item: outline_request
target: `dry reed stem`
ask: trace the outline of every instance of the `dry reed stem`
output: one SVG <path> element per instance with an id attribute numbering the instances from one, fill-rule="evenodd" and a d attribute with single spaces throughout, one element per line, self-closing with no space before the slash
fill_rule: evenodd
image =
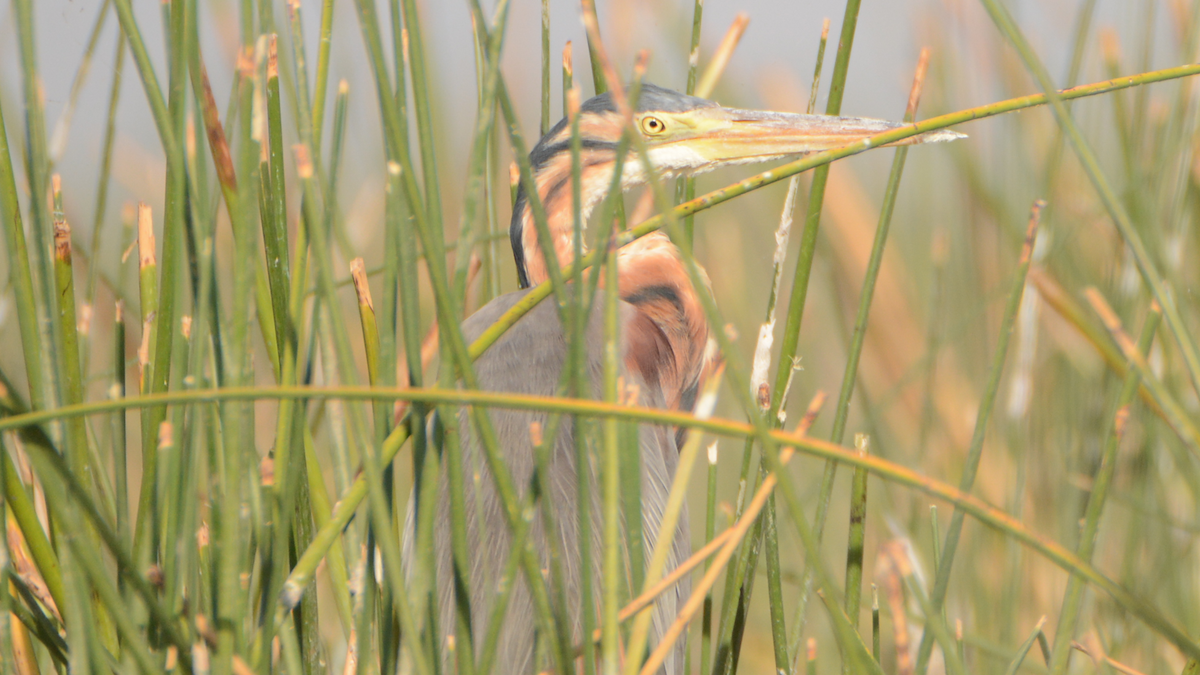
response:
<path id="1" fill-rule="evenodd" d="M 314 174 L 314 168 L 308 146 L 302 143 L 293 144 L 293 150 L 298 177 L 303 180 L 311 179 Z"/>
<path id="2" fill-rule="evenodd" d="M 1156 381 L 1154 372 L 1134 341 L 1123 328 L 1120 319 L 1108 304 L 1097 288 L 1088 286 L 1084 291 L 1085 296 L 1118 346 L 1125 357 L 1142 376 L 1143 383 L 1149 385 L 1150 392 L 1157 396 L 1168 425 L 1178 436 L 1192 453 L 1200 455 L 1200 430 L 1192 422 L 1187 412 L 1164 391 L 1162 383 Z M 1162 311 L 1155 300 L 1152 304 L 1153 311 Z"/>
<path id="3" fill-rule="evenodd" d="M 927 73 L 931 50 L 926 46 L 921 49 L 914 75 L 914 78 L 906 108 L 906 119 L 915 119 L 916 112 L 923 89 L 924 83 Z"/>
<path id="4" fill-rule="evenodd" d="M 896 666 L 898 675 L 912 675 L 914 668 L 914 663 L 907 623 L 907 612 L 904 599 L 903 580 L 905 569 L 909 567 L 905 545 L 897 540 L 891 540 L 881 545 L 876 564 L 876 575 L 882 582 L 887 603 L 892 617 L 894 646 L 896 651 Z"/>
<path id="5" fill-rule="evenodd" d="M 150 355 L 153 321 L 153 316 L 149 316 L 143 322 L 141 340 L 137 352 L 138 373 L 139 381 L 138 391 L 145 391 L 145 384 L 147 372 L 150 366 Z"/>
<path id="6" fill-rule="evenodd" d="M 1080 323 L 1083 319 L 1083 311 L 1047 269 L 1034 265 L 1029 272 L 1029 278 L 1033 283 L 1039 294 L 1070 328 L 1072 332 L 1092 348 L 1112 371 L 1122 375 L 1125 371 L 1126 364 L 1120 353 L 1109 345 L 1098 340 L 1096 335 L 1084 330 Z M 1143 402 L 1157 415 L 1166 422 L 1165 414 L 1143 382 L 1139 389 L 1139 394 Z"/>
<path id="7" fill-rule="evenodd" d="M 715 88 L 716 84 L 725 70 L 746 29 L 750 19 L 748 14 L 741 12 L 734 19 L 715 52 L 712 59 L 697 84 L 694 95 L 701 98 L 709 98 Z"/>
<path id="8" fill-rule="evenodd" d="M 156 242 L 154 233 L 151 207 L 144 203 L 139 203 L 138 207 L 137 224 L 138 236 L 137 241 L 139 256 L 139 269 L 144 269 L 149 266 L 156 265 Z"/>
<path id="9" fill-rule="evenodd" d="M 359 304 L 364 305 L 373 310 L 374 306 L 368 282 L 363 258 L 357 257 L 350 262 L 349 268 Z"/>
<path id="10" fill-rule="evenodd" d="M 1093 660 L 1099 670 L 1105 664 L 1125 675 L 1144 675 L 1142 672 L 1115 660 L 1105 654 L 1093 630 L 1087 637 L 1090 647 L 1074 640 L 1070 643 L 1072 648 L 1083 653 Z"/>
<path id="11" fill-rule="evenodd" d="M 713 561 L 711 566 L 657 646 L 648 658 L 640 672 L 641 675 L 653 675 L 661 665 L 666 656 L 704 602 L 706 595 L 712 587 L 762 509 L 778 481 L 776 474 L 770 473 L 764 480 L 736 524 L 730 528 L 730 536 Z M 805 415 L 795 433 L 802 436 L 806 434 L 825 400 L 824 392 L 819 391 L 812 400 Z M 785 466 L 794 454 L 794 448 L 784 447 L 779 454 L 779 465 Z"/>
<path id="12" fill-rule="evenodd" d="M 209 143 L 210 150 L 215 167 L 218 179 L 224 188 L 236 193 L 237 189 L 237 179 L 228 143 L 212 91 L 206 67 L 201 63 L 199 73 L 203 97 L 200 102 L 202 115 Z M 241 57 L 239 53 L 239 65 Z"/>
<path id="13" fill-rule="evenodd" d="M 347 651 L 342 671 L 342 675 L 353 675 L 357 673 L 358 655 L 358 647 L 357 630 L 352 627 L 350 633 L 347 639 Z"/>
<path id="14" fill-rule="evenodd" d="M 770 409 L 771 401 L 770 385 L 767 380 L 771 362 L 771 352 L 774 341 L 774 334 L 777 318 L 777 300 L 782 281 L 790 233 L 794 220 L 795 201 L 799 190 L 800 178 L 794 175 L 790 180 L 779 224 L 774 234 L 775 246 L 773 257 L 773 265 L 774 275 L 771 283 L 768 318 L 760 326 L 752 363 L 750 381 L 751 395 L 756 397 L 759 408 L 765 412 Z M 779 408 L 781 415 L 786 409 L 786 403 L 781 401 Z M 789 375 L 789 384 L 794 369 Z M 785 384 L 785 399 L 787 388 Z"/>
<path id="15" fill-rule="evenodd" d="M 41 603 L 47 607 L 61 625 L 63 621 L 61 614 L 37 566 L 31 557 L 26 546 L 24 537 L 15 519 L 11 514 L 7 517 L 7 550 L 13 570 L 30 591 Z"/>

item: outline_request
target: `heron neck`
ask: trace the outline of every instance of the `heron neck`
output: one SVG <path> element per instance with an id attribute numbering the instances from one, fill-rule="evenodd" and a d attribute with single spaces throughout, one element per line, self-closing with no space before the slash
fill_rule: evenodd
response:
<path id="1" fill-rule="evenodd" d="M 566 156 L 565 161 L 556 161 L 553 166 L 543 168 L 536 177 L 540 200 L 546 213 L 550 244 L 561 269 L 575 260 L 575 234 L 570 159 Z M 520 240 L 526 277 L 530 285 L 537 285 L 549 279 L 548 269 L 531 207 L 526 200 L 520 206 Z M 582 229 L 581 236 L 585 233 L 587 220 L 596 206 L 607 192 L 613 164 L 611 159 L 584 158 L 581 168 L 581 194 L 580 213 Z M 585 239 L 579 245 L 585 255 L 588 249 Z"/>

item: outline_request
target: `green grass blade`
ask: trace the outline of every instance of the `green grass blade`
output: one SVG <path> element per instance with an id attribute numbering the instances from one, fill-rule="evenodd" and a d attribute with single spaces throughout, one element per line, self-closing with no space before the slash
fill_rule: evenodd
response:
<path id="1" fill-rule="evenodd" d="M 7 137 L 2 103 L 0 106 L 0 210 L 0 219 L 3 223 L 9 273 L 14 294 L 27 380 L 29 384 L 29 398 L 35 410 L 45 406 L 42 345 L 39 327 L 37 303 L 34 287 L 33 273 L 25 237 L 25 231 Z"/>
<path id="2" fill-rule="evenodd" d="M 1090 561 L 1095 551 L 1100 525 L 1100 519 L 1109 495 L 1116 468 L 1117 454 L 1130 413 L 1130 407 L 1139 385 L 1140 373 L 1134 368 L 1130 368 L 1127 373 L 1117 402 L 1113 425 L 1107 432 L 1102 458 L 1096 472 L 1095 483 L 1090 495 L 1076 553 L 1081 559 Z M 1068 582 L 1056 630 L 1050 663 L 1050 672 L 1054 675 L 1060 675 L 1066 672 L 1071 651 L 1070 643 L 1078 621 L 1085 585 L 1078 577 L 1072 576 Z M 1153 307 L 1146 320 L 1136 349 L 1141 353 L 1147 353 L 1153 341 L 1162 315 Z"/>
<path id="3" fill-rule="evenodd" d="M 1012 330 L 1024 291 L 1026 278 L 1032 256 L 1032 250 L 1044 203 L 1037 200 L 1033 206 L 1017 270 L 1011 286 L 1001 325 L 1000 335 L 990 365 L 988 379 L 980 404 L 970 448 L 967 454 L 960 483 L 963 492 L 969 492 L 973 486 L 981 457 L 991 411 L 998 392 Z M 951 570 L 962 530 L 965 514 L 961 509 L 955 508 L 944 542 L 939 568 L 929 597 L 930 609 L 926 614 L 932 621 L 934 614 L 940 614 L 946 598 Z M 923 674 L 928 667 L 933 641 L 933 632 L 927 628 L 922 637 L 917 658 L 916 672 Z"/>

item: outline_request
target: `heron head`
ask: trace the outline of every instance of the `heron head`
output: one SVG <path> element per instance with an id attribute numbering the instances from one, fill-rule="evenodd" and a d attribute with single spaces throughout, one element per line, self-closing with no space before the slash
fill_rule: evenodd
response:
<path id="1" fill-rule="evenodd" d="M 847 146 L 873 135 L 903 126 L 897 123 L 874 119 L 752 110 L 722 107 L 711 101 L 688 96 L 650 85 L 644 85 L 635 114 L 635 127 L 646 141 L 650 161 L 658 172 L 667 175 L 694 174 L 729 165 L 762 162 L 812 152 Z M 948 130 L 941 130 L 917 136 L 901 142 L 908 144 L 953 140 L 964 135 Z M 629 157 L 626 180 L 646 180 L 640 163 Z"/>
<path id="2" fill-rule="evenodd" d="M 761 162 L 849 145 L 868 137 L 902 125 L 875 119 L 800 114 L 727 108 L 711 101 L 679 93 L 650 84 L 641 85 L 632 123 L 646 144 L 649 160 L 658 174 L 666 177 L 695 174 L 730 165 Z M 581 209 L 585 217 L 608 190 L 625 121 L 609 93 L 591 98 L 580 107 Z M 530 154 L 532 169 L 560 259 L 572 249 L 571 128 L 564 118 L 543 137 Z M 537 240 L 523 187 L 518 193 L 510 233 L 522 288 L 545 277 L 539 274 L 529 275 L 529 262 L 540 263 L 540 252 L 529 249 Z M 622 173 L 622 190 L 647 182 L 647 172 L 632 147 Z M 954 131 L 940 130 L 905 139 L 901 144 L 944 141 L 964 137 Z"/>

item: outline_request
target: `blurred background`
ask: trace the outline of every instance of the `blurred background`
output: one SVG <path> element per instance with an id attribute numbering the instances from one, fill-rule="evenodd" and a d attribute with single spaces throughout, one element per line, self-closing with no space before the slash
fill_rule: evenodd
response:
<path id="1" fill-rule="evenodd" d="M 1150 301 L 1120 238 L 1047 109 L 1040 108 L 959 126 L 970 139 L 911 149 L 872 308 L 848 431 L 871 434 L 871 452 L 953 485 L 959 480 L 1031 203 L 1038 197 L 1049 202 L 974 493 L 1072 550 L 1121 382 L 1093 338 L 1107 339 L 1079 293 L 1085 286 L 1098 286 L 1136 336 Z M 136 305 L 135 257 L 121 259 L 133 238 L 121 215 L 129 202 L 145 201 L 161 214 L 165 159 L 133 62 L 126 62 L 117 118 L 111 191 L 104 214 L 95 214 L 96 187 L 116 38 L 116 19 L 109 16 L 66 134 L 58 131 L 100 5 L 99 0 L 37 0 L 36 26 L 55 170 L 63 175 L 66 214 L 80 248 L 92 246 L 94 221 L 103 225 L 96 263 L 102 281 L 91 321 L 108 326 L 117 295 Z M 1176 295 L 1186 321 L 1197 331 L 1198 165 L 1194 84 L 1184 79 L 1081 100 L 1070 106 Z M 1040 91 L 975 0 L 867 1 L 860 12 L 842 114 L 900 120 L 920 49 L 929 47 L 932 59 L 918 118 Z M 1095 559 L 1100 569 L 1160 607 L 1194 636 L 1200 628 L 1199 465 L 1151 410 L 1138 403 L 1124 441 Z M 837 163 L 831 172 L 790 405 L 793 421 L 818 389 L 836 397 L 893 151 L 881 149 Z M 1060 87 L 1196 61 L 1197 3 L 1179 0 L 1008 0 L 1008 6 Z M 750 22 L 712 98 L 725 105 L 803 112 L 809 99 L 822 20 L 832 21 L 816 109 L 823 112 L 844 5 L 830 1 L 712 0 L 704 7 L 701 68 L 739 12 Z M 971 672 L 1002 672 L 1015 648 L 1045 615 L 1054 627 L 1068 577 L 1064 571 L 969 519 L 945 610 L 951 625 L 961 620 Z M 782 182 L 697 216 L 695 253 L 708 272 L 721 311 L 738 334 L 741 363 L 749 363 L 770 287 L 774 239 L 786 188 Z M 349 83 L 349 119 L 337 198 L 352 253 L 379 267 L 385 171 L 375 93 L 352 3 L 339 2 L 335 13 L 331 78 Z M 428 0 L 420 4 L 432 80 L 439 173 L 450 240 L 459 218 L 476 105 L 475 54 L 467 2 Z M 602 35 L 623 74 L 641 49 L 650 50 L 648 81 L 677 90 L 685 87 L 693 5 L 679 1 L 599 1 Z M 933 574 L 929 498 L 871 478 L 865 579 L 874 581 L 881 544 L 898 539 L 908 544 L 923 575 Z M 1101 597 L 1088 597 L 1078 633 L 1094 637 L 1115 658 L 1146 672 L 1179 672 L 1184 660 L 1174 648 Z M 502 64 L 527 140 L 539 135 L 540 3 L 514 0 Z M 215 0 L 201 4 L 201 45 L 220 110 L 228 104 L 238 46 L 237 3 Z M 590 68 L 577 4 L 551 1 L 552 111 L 561 115 L 560 52 L 572 40 L 576 81 L 590 94 Z M 23 138 L 15 23 L 8 9 L 0 13 L 0 89 L 15 159 Z M 741 672 L 771 672 L 773 661 L 765 592 L 759 592 L 750 611 Z M 1194 420 L 1199 407 L 1172 339 L 1163 327 L 1150 363 Z M 849 472 L 842 470 L 835 491 L 824 551 L 836 575 L 844 568 Z M 23 373 L 11 296 L 0 297 L 0 366 Z M 721 442 L 720 531 L 732 512 L 741 443 Z M 134 2 L 152 60 L 166 76 L 159 2 Z M 804 554 L 788 529 L 781 544 L 787 607 L 798 597 Z M 825 672 L 838 657 L 821 610 L 808 609 Z M 812 506 L 823 462 L 801 457 L 791 467 Z M 736 167 L 700 177 L 698 195 L 746 176 L 754 170 Z M 217 230 L 218 276 L 229 279 L 230 232 L 222 211 Z M 303 0 L 308 49 L 315 54 L 321 2 Z M 501 292 L 517 288 L 506 241 L 497 243 Z M 783 289 L 791 278 L 807 193 L 804 176 Z M 691 523 L 698 542 L 703 529 L 704 486 L 695 480 Z M 261 407 L 258 447 L 269 447 L 274 428 L 269 407 Z M 104 395 L 106 359 L 94 359 L 92 396 Z M 507 226 L 509 193 L 497 189 L 498 222 Z M 735 399 L 725 395 L 719 414 L 741 419 Z M 826 412 L 811 433 L 827 439 L 833 412 Z M 886 671 L 894 667 L 893 638 L 885 632 Z M 348 251 L 334 255 L 339 277 L 347 275 Z M 300 190 L 292 189 L 289 221 L 294 229 Z M 1063 302 L 1083 308 L 1081 318 L 1064 318 Z M 1073 672 L 1093 672 L 1090 660 L 1077 655 Z M 943 503 L 937 514 L 944 529 L 952 508 Z M 1043 297 L 1057 289 L 1064 298 L 1057 306 Z M 345 289 L 347 317 L 355 306 L 350 288 Z M 334 652 L 341 633 L 327 631 Z M 92 347 L 107 355 L 103 336 Z M 1038 673 L 1041 656 L 1026 661 Z"/>

